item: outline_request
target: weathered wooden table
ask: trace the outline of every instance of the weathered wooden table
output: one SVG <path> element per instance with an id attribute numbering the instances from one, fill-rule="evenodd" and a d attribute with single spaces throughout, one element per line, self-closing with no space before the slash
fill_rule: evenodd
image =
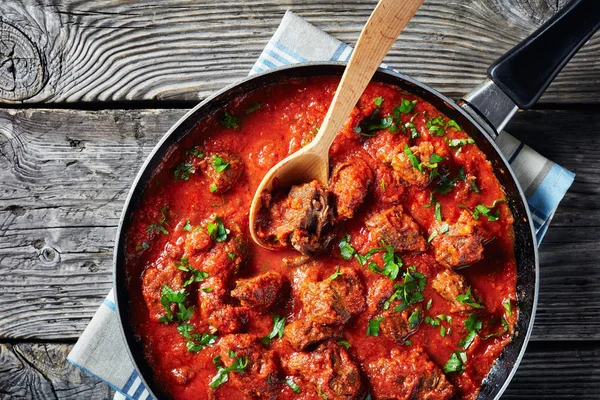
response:
<path id="1" fill-rule="evenodd" d="M 71 366 L 64 358 L 111 287 L 112 252 L 117 223 L 128 189 L 143 160 L 168 127 L 207 94 L 246 75 L 288 8 L 344 41 L 354 43 L 376 0 L 214 0 L 0 0 L 0 399 L 112 398 L 111 388 Z M 539 307 L 531 343 L 505 398 L 600 398 L 600 42 L 597 34 L 565 68 L 535 110 L 519 113 L 507 130 L 546 156 L 578 174 L 574 184 L 559 208 L 541 248 Z M 478 83 L 493 60 L 551 16 L 567 0 L 427 0 L 386 59 L 387 63 L 456 99 Z"/>

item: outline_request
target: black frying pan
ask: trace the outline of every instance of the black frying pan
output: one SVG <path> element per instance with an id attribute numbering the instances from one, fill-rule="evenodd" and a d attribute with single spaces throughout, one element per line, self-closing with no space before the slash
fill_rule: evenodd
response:
<path id="1" fill-rule="evenodd" d="M 494 142 L 497 134 L 517 110 L 530 108 L 541 96 L 550 83 L 573 55 L 600 27 L 600 0 L 574 0 L 533 34 L 493 64 L 488 71 L 489 78 L 457 104 L 431 88 L 405 75 L 381 69 L 375 74 L 373 80 L 397 86 L 428 101 L 450 118 L 455 120 L 471 136 L 493 165 L 496 175 L 506 192 L 508 204 L 514 216 L 515 248 L 518 275 L 517 288 L 519 315 L 513 340 L 503 351 L 482 385 L 478 399 L 498 399 L 507 387 L 523 355 L 532 330 L 538 295 L 538 256 L 535 235 L 525 197 L 508 163 Z M 125 269 L 125 238 L 133 212 L 137 207 L 153 172 L 171 146 L 183 138 L 207 115 L 222 108 L 236 97 L 261 87 L 291 78 L 343 74 L 345 63 L 308 63 L 280 68 L 251 77 L 232 85 L 209 97 L 179 120 L 160 141 L 142 166 L 126 201 L 119 225 L 116 243 L 114 281 L 116 292 L 115 299 L 123 333 L 132 359 L 144 384 L 155 398 L 163 397 L 143 354 L 142 344 L 136 339 L 130 322 L 131 308 Z"/>

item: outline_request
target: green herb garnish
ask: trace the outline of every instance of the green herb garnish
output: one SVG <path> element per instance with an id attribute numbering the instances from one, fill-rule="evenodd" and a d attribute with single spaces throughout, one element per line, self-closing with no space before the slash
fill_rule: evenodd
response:
<path id="1" fill-rule="evenodd" d="M 481 309 L 485 307 L 476 301 L 472 295 L 471 291 L 471 287 L 469 286 L 466 293 L 458 296 L 456 299 L 459 303 L 471 306 L 471 307 Z"/>
<path id="2" fill-rule="evenodd" d="M 223 127 L 232 129 L 237 130 L 239 129 L 239 118 L 233 115 L 226 111 L 225 110 L 224 116 L 221 118 L 220 123 Z"/>
<path id="3" fill-rule="evenodd" d="M 213 154 L 213 164 L 212 162 L 213 167 L 218 173 L 222 173 L 224 171 L 228 168 L 229 168 L 230 164 L 222 158 L 218 156 L 215 154 Z"/>
<path id="4" fill-rule="evenodd" d="M 286 318 L 278 315 L 273 315 L 273 326 L 271 332 L 266 336 L 260 339 L 265 344 L 269 344 L 276 337 L 281 338 L 284 333 Z"/>
<path id="5" fill-rule="evenodd" d="M 247 366 L 249 361 L 247 356 L 234 358 L 232 364 L 228 367 L 224 367 L 221 361 L 221 356 L 216 356 L 218 357 L 213 358 L 213 363 L 217 369 L 217 374 L 214 376 L 209 385 L 210 389 L 214 389 L 227 382 L 229 372 L 243 373 Z M 236 357 L 234 352 L 230 351 L 230 359 L 232 354 Z"/>
<path id="6" fill-rule="evenodd" d="M 245 114 L 247 115 L 252 113 L 257 110 L 261 108 L 261 104 L 260 103 L 256 103 L 252 105 L 245 110 Z"/>
<path id="7" fill-rule="evenodd" d="M 379 336 L 380 323 L 383 321 L 383 317 L 378 317 L 369 321 L 366 333 L 366 336 Z"/>
<path id="8" fill-rule="evenodd" d="M 226 229 L 220 217 L 216 217 L 213 223 L 207 223 L 207 230 L 210 236 L 218 242 L 222 242 L 226 240 L 227 236 L 230 232 L 230 230 Z"/>
<path id="9" fill-rule="evenodd" d="M 455 351 L 457 352 L 452 353 L 449 359 L 445 365 L 443 369 L 444 373 L 460 372 L 464 371 L 464 365 L 467 360 L 467 356 L 465 352 Z"/>

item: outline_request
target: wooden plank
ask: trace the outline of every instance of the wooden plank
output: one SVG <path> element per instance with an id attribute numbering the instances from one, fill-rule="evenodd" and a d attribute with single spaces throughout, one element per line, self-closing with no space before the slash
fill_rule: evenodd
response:
<path id="1" fill-rule="evenodd" d="M 39 344 L 25 343 L 0 345 L 0 398 L 21 399 L 112 399 L 114 392 L 108 385 L 72 366 L 65 358 L 73 345 L 46 343 Z M 560 344 L 544 342 L 531 343 L 516 374 L 502 399 L 508 400 L 519 399 L 553 399 L 574 398 L 583 400 L 600 398 L 600 368 L 598 362 L 600 358 L 600 347 L 597 343 L 589 344 Z"/>
<path id="2" fill-rule="evenodd" d="M 88 111 L 66 110 L 0 110 L 0 204 L 0 338 L 27 339 L 74 339 L 78 337 L 111 286 L 112 248 L 119 216 L 129 187 L 141 163 L 162 134 L 185 110 L 138 110 Z M 554 111 L 521 112 L 510 126 L 512 132 L 578 174 L 572 190 L 558 210 L 541 251 L 539 310 L 534 330 L 534 340 L 565 339 L 600 339 L 600 271 L 597 253 L 600 242 L 597 233 L 600 223 L 599 185 L 600 145 L 597 129 L 600 124 L 600 114 L 589 111 L 558 112 Z M 541 142 L 540 137 L 553 139 Z"/>
<path id="3" fill-rule="evenodd" d="M 353 44 L 375 4 L 375 0 L 341 0 L 325 3 L 319 0 L 286 1 L 268 0 L 201 2 L 194 0 L 174 0 L 159 2 L 152 0 L 121 1 L 107 0 L 66 0 L 59 2 L 36 0 L 14 0 L 0 3 L 0 66 L 0 102 L 48 103 L 147 100 L 197 100 L 247 74 L 277 26 L 285 11 L 290 9 L 347 43 Z M 449 2 L 445 0 L 427 0 L 390 52 L 385 62 L 454 98 L 464 95 L 484 78 L 487 67 L 498 57 L 555 13 L 568 0 L 466 0 Z M 561 73 L 542 101 L 556 103 L 598 103 L 600 99 L 600 36 L 596 35 Z"/>
<path id="4" fill-rule="evenodd" d="M 0 343 L 0 399 L 30 399 L 43 400 L 47 399 L 60 400 L 95 399 L 113 399 L 114 391 L 106 384 L 69 363 L 66 358 L 73 345 L 45 343 L 30 343 L 4 344 Z"/>

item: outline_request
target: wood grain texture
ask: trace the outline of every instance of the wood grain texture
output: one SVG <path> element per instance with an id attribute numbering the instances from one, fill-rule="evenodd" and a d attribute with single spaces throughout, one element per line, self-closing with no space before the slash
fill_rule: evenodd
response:
<path id="1" fill-rule="evenodd" d="M 16 339 L 75 339 L 82 331 L 111 286 L 112 249 L 119 216 L 130 185 L 145 157 L 162 134 L 183 114 L 184 110 L 141 110 L 87 111 L 65 110 L 0 110 L 0 204 L 0 337 Z M 596 130 L 600 123 L 600 114 L 589 111 L 558 112 L 554 111 L 532 111 L 518 114 L 508 131 L 522 138 L 536 149 L 577 173 L 576 181 L 558 210 L 541 250 L 540 299 L 533 340 L 600 339 L 600 269 L 598 265 L 600 214 L 600 177 L 596 171 L 600 162 L 600 138 Z"/>
<path id="2" fill-rule="evenodd" d="M 112 399 L 114 392 L 108 385 L 72 366 L 65 358 L 72 346 L 64 344 L 42 344 L 20 343 L 15 345 L 11 344 L 0 344 L 0 399 L 20 400 L 43 399 L 71 400 L 88 399 Z M 570 343 L 555 347 L 547 342 L 530 344 L 518 370 L 502 399 L 508 400 L 527 399 L 567 399 L 594 400 L 600 397 L 600 346 L 596 343 L 580 345 Z"/>
<path id="3" fill-rule="evenodd" d="M 0 343 L 0 399 L 13 400 L 22 399 L 49 400 L 112 399 L 114 392 L 110 387 L 94 377 L 83 372 L 66 361 L 66 357 L 72 346 L 64 344 L 35 344 L 31 343 L 7 344 Z"/>
<path id="4" fill-rule="evenodd" d="M 338 0 L 327 2 L 316 0 L 264 0 L 205 2 L 194 0 L 172 0 L 159 2 L 152 0 L 121 1 L 113 0 L 12 0 L 0 2 L 0 32 L 17 30 L 22 43 L 32 42 L 43 68 L 39 74 L 25 73 L 24 62 L 10 52 L 13 45 L 0 49 L 0 102 L 52 103 L 145 100 L 197 100 L 247 74 L 275 29 L 286 10 L 290 9 L 345 42 L 353 45 L 376 0 Z M 487 66 L 555 13 L 567 0 L 464 0 L 449 2 L 445 0 L 427 0 L 384 60 L 390 65 L 455 98 L 465 94 L 484 78 Z M 600 103 L 600 36 L 596 35 L 569 64 L 549 89 L 541 102 L 564 103 Z M 21 73 L 29 81 L 16 84 L 16 74 Z"/>

